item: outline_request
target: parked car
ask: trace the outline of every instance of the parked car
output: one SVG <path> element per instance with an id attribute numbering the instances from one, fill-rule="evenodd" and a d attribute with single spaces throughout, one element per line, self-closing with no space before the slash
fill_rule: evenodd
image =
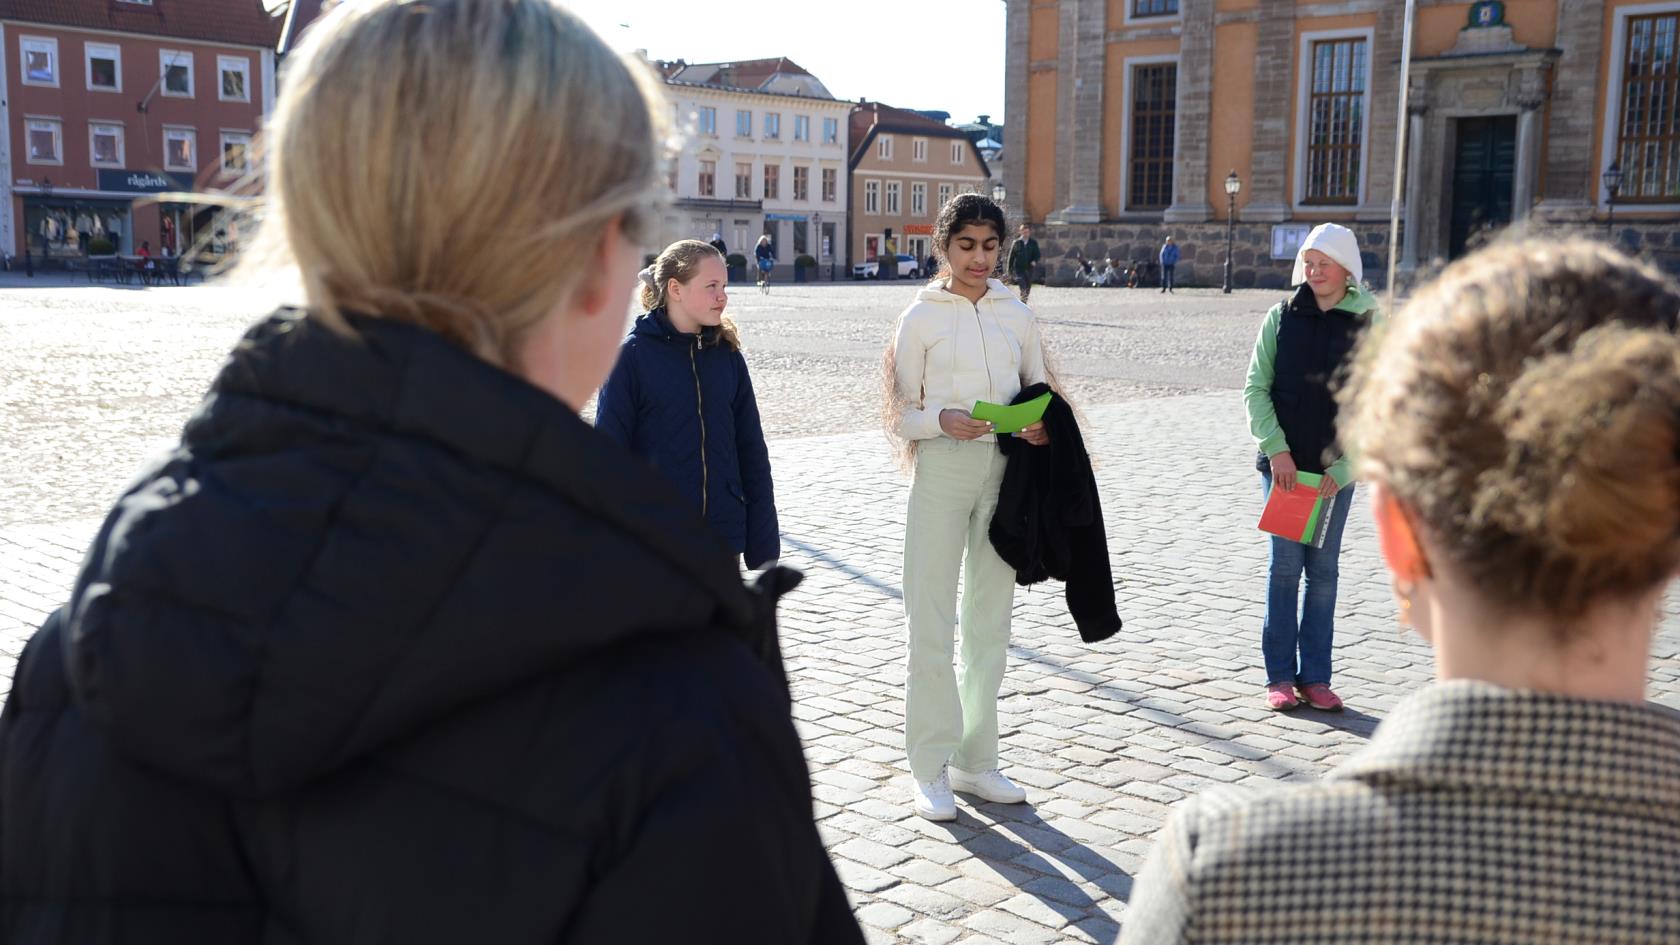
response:
<path id="1" fill-rule="evenodd" d="M 898 263 L 897 276 L 901 278 L 920 276 L 920 267 L 916 258 L 907 254 L 897 254 Z M 852 278 L 857 279 L 878 279 L 878 261 L 872 260 L 864 263 L 854 264 L 852 268 Z"/>

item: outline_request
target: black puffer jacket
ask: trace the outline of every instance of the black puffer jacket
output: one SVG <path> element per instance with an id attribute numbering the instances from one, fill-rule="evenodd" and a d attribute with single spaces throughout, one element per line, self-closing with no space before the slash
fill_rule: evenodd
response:
<path id="1" fill-rule="evenodd" d="M 26 646 L 0 725 L 0 938 L 4 943 L 250 943 L 861 942 L 812 821 L 810 787 L 774 642 L 774 598 L 798 580 L 781 569 L 750 590 L 702 521 L 653 474 L 545 393 L 420 329 L 364 320 L 359 343 L 284 312 L 256 327 L 233 354 L 173 456 L 139 478 L 104 524 L 70 600 Z"/>

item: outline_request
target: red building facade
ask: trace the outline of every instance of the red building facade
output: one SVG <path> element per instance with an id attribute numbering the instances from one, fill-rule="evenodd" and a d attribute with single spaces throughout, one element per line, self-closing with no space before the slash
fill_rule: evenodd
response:
<path id="1" fill-rule="evenodd" d="M 265 12 L 262 0 L 0 0 L 0 215 L 0 254 L 60 260 L 112 253 L 180 253 L 198 241 L 211 242 L 212 213 L 207 207 L 159 197 L 168 193 L 230 191 L 255 168 L 252 146 L 273 103 L 279 20 Z"/>

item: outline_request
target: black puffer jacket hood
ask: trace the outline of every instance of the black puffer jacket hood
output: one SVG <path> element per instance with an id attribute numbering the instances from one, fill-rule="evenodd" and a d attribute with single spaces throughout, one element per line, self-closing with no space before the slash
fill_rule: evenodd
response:
<path id="1" fill-rule="evenodd" d="M 185 779 L 252 796 L 286 790 L 336 768 L 462 705 L 598 649 L 680 625 L 684 615 L 709 609 L 756 647 L 763 601 L 743 587 L 726 553 L 696 554 L 717 544 L 697 517 L 556 399 L 425 331 L 374 319 L 360 322 L 362 342 L 350 345 L 288 312 L 255 328 L 223 369 L 210 398 L 185 431 L 181 450 L 125 496 L 99 538 L 69 611 L 71 675 L 82 704 L 120 750 Z M 574 505 L 598 521 L 576 523 L 599 534 L 543 537 L 523 530 L 554 522 L 548 505 Z M 638 601 L 636 608 L 589 608 L 593 621 L 560 621 L 582 589 L 602 600 Z M 547 544 L 553 554 L 525 556 Z"/>

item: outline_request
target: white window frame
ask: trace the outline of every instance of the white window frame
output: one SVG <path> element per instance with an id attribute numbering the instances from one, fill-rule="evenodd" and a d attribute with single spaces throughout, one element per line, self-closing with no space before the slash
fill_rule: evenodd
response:
<path id="1" fill-rule="evenodd" d="M 88 124 L 89 130 L 89 165 L 96 168 L 122 168 L 126 166 L 126 131 L 123 123 L 105 120 L 90 120 Z M 114 163 L 101 163 L 96 156 L 95 140 L 101 130 L 115 131 L 117 157 Z"/>
<path id="2" fill-rule="evenodd" d="M 821 198 L 822 202 L 833 203 L 838 201 L 839 181 L 838 168 L 825 167 L 820 169 L 819 179 L 820 177 Z M 833 188 L 828 186 L 830 180 L 833 180 Z"/>
<path id="3" fill-rule="evenodd" d="M 19 36 L 19 59 L 21 83 L 26 86 L 60 88 L 62 80 L 62 63 L 59 53 L 59 46 L 56 38 L 24 35 Z M 33 52 L 46 52 L 50 57 L 52 65 L 52 77 L 51 81 L 31 80 L 28 71 L 28 53 Z"/>
<path id="4" fill-rule="evenodd" d="M 714 138 L 717 137 L 717 115 L 715 106 L 698 106 L 696 113 L 696 127 L 699 134 Z"/>
<path id="5" fill-rule="evenodd" d="M 1119 188 L 1118 192 L 1122 218 L 1132 217 L 1152 219 L 1159 219 L 1164 211 L 1146 210 L 1131 211 L 1126 209 L 1129 201 L 1130 152 L 1132 123 L 1131 106 L 1132 102 L 1131 82 L 1136 66 L 1170 63 L 1181 69 L 1180 58 L 1178 54 L 1125 57 L 1121 63 L 1122 75 L 1121 132 L 1120 137 Z M 1180 141 L 1177 126 L 1177 113 L 1175 108 L 1174 121 L 1174 145 L 1175 191 Z"/>
<path id="6" fill-rule="evenodd" d="M 184 127 L 165 126 L 162 131 L 163 139 L 163 163 L 165 170 L 174 171 L 197 171 L 198 167 L 197 138 L 197 129 Z M 170 163 L 171 152 L 170 145 L 171 140 L 176 137 L 182 137 L 190 142 L 191 147 L 190 156 L 191 161 L 190 166 L 175 165 Z"/>
<path id="7" fill-rule="evenodd" d="M 781 116 L 780 112 L 766 112 L 764 118 L 763 138 L 767 140 L 780 140 Z"/>
<path id="8" fill-rule="evenodd" d="M 951 143 L 951 163 L 955 166 L 966 166 L 967 141 L 965 140 L 953 140 Z"/>
<path id="9" fill-rule="evenodd" d="M 927 183 L 922 181 L 913 181 L 910 187 L 910 204 L 911 208 L 910 215 L 914 217 L 925 217 L 927 213 Z"/>
<path id="10" fill-rule="evenodd" d="M 940 210 L 955 196 L 955 188 L 954 184 L 948 183 L 939 183 L 937 191 Z"/>
<path id="11" fill-rule="evenodd" d="M 752 140 L 753 112 L 749 109 L 736 109 L 736 135 L 737 139 Z M 746 128 L 743 132 L 743 123 Z"/>
<path id="12" fill-rule="evenodd" d="M 840 122 L 838 118 L 832 118 L 824 117 L 823 144 L 835 144 L 839 143 L 839 130 Z"/>
<path id="13" fill-rule="evenodd" d="M 702 158 L 697 162 L 696 173 L 696 196 L 710 198 L 716 196 L 717 186 L 717 160 L 710 158 Z M 710 192 L 702 185 L 708 175 L 707 164 L 710 168 L 709 174 L 711 183 Z"/>
<path id="14" fill-rule="evenodd" d="M 1591 202 L 1601 210 L 1608 210 L 1608 199 L 1602 183 L 1602 174 L 1616 158 L 1621 122 L 1623 88 L 1621 78 L 1627 52 L 1628 22 L 1633 17 L 1680 12 L 1680 2 L 1656 2 L 1615 8 L 1610 59 L 1604 64 L 1606 93 L 1600 161 L 1592 182 L 1597 197 Z M 1680 212 L 1680 202 L 1663 204 L 1643 203 L 1624 205 L 1628 214 L 1667 213 Z"/>
<path id="15" fill-rule="evenodd" d="M 26 164 L 41 166 L 63 166 L 65 153 L 63 130 L 63 122 L 61 118 L 42 116 L 25 116 L 24 151 Z M 37 130 L 51 130 L 54 138 L 55 159 L 49 160 L 35 159 L 29 146 L 29 136 Z M 45 129 L 36 126 L 51 126 Z"/>
<path id="16" fill-rule="evenodd" d="M 84 42 L 85 77 L 87 89 L 92 92 L 119 93 L 123 91 L 122 49 L 120 45 L 92 42 Z M 95 86 L 93 79 L 93 62 L 95 58 L 112 59 L 115 66 L 115 87 Z"/>
<path id="17" fill-rule="evenodd" d="M 790 176 L 791 192 L 791 199 L 797 202 L 810 202 L 811 169 L 809 165 L 801 165 L 797 164 L 792 166 Z M 800 192 L 801 171 L 804 171 L 804 181 L 803 196 Z"/>
<path id="18" fill-rule="evenodd" d="M 1314 214 L 1351 215 L 1364 208 L 1368 197 L 1369 174 L 1373 158 L 1370 149 L 1371 128 L 1374 121 L 1372 79 L 1374 44 L 1374 27 L 1304 32 L 1299 37 L 1296 62 L 1296 106 L 1293 163 L 1291 204 L 1295 210 Z M 1307 188 L 1307 153 L 1310 134 L 1309 115 L 1313 71 L 1310 57 L 1315 42 L 1362 38 L 1366 43 L 1365 67 L 1360 154 L 1360 176 L 1356 201 L 1352 204 L 1313 204 L 1304 202 Z M 1175 154 L 1178 146 L 1178 136 L 1175 129 Z"/>
<path id="19" fill-rule="evenodd" d="M 251 89 L 250 60 L 243 57 L 219 55 L 217 59 L 217 93 L 219 101 L 250 102 Z M 224 80 L 226 72 L 240 72 L 243 76 L 244 97 L 229 97 L 224 94 Z"/>
<path id="20" fill-rule="evenodd" d="M 1135 0 L 1123 0 L 1123 14 L 1122 23 L 1126 26 L 1160 26 L 1175 25 L 1182 22 L 1184 0 L 1179 0 L 1179 11 L 1171 14 L 1135 15 Z"/>
<path id="21" fill-rule="evenodd" d="M 218 166 L 223 175 L 236 175 L 250 172 L 252 155 L 251 149 L 253 136 L 250 132 L 241 130 L 233 131 L 224 130 L 219 133 L 220 147 L 218 158 Z M 230 142 L 238 142 L 243 144 L 246 167 L 242 169 L 236 169 L 228 168 L 226 164 L 227 147 Z"/>
<path id="22" fill-rule="evenodd" d="M 885 184 L 884 215 L 891 216 L 897 216 L 902 215 L 903 199 L 903 182 L 899 180 L 888 180 Z"/>
<path id="23" fill-rule="evenodd" d="M 893 159 L 894 147 L 894 139 L 892 135 L 888 134 L 880 134 L 877 140 L 877 159 L 889 161 Z"/>
<path id="24" fill-rule="evenodd" d="M 804 115 L 797 115 L 794 121 L 794 140 L 801 142 L 809 142 L 811 125 L 810 116 Z"/>
<path id="25" fill-rule="evenodd" d="M 754 175 L 754 167 L 752 161 L 736 161 L 735 166 L 735 184 L 734 189 L 735 199 L 751 199 Z M 743 179 L 746 185 L 744 194 L 741 185 Z M 747 168 L 744 176 L 740 171 L 743 167 Z"/>
<path id="26" fill-rule="evenodd" d="M 163 97 L 192 99 L 196 97 L 196 81 L 194 55 L 188 50 L 159 49 L 160 75 L 159 92 Z M 167 75 L 169 66 L 182 64 L 186 66 L 187 86 L 187 93 L 173 92 L 168 89 Z"/>
<path id="27" fill-rule="evenodd" d="M 928 159 L 928 139 L 924 137 L 918 137 L 913 139 L 912 144 L 912 161 L 916 163 L 926 163 Z"/>
<path id="28" fill-rule="evenodd" d="M 763 194 L 763 199 L 768 200 L 781 201 L 782 182 L 781 171 L 782 165 L 774 161 L 766 161 L 763 166 L 762 182 Z"/>
<path id="29" fill-rule="evenodd" d="M 870 179 L 864 182 L 864 213 L 874 215 L 881 215 L 881 180 Z"/>

